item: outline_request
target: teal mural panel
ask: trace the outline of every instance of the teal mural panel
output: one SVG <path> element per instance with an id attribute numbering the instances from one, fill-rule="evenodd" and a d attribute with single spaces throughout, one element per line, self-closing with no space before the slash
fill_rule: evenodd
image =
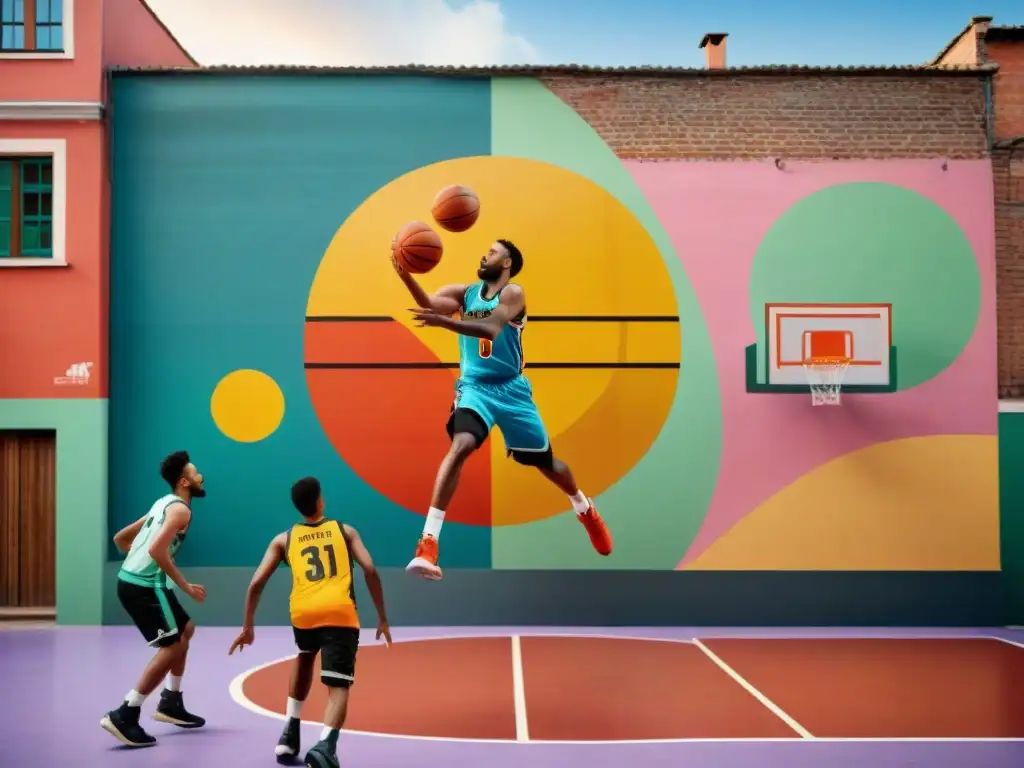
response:
<path id="1" fill-rule="evenodd" d="M 1024 473 L 1020 470 L 1024 463 L 1024 411 L 1016 412 L 1001 412 L 999 416 L 1000 518 L 1000 549 L 1006 599 L 1006 615 L 1004 623 L 1015 625 L 1024 625 Z"/>
<path id="2" fill-rule="evenodd" d="M 197 503 L 190 537 L 177 558 L 182 566 L 255 566 L 271 536 L 289 526 L 296 517 L 287 492 L 292 481 L 309 473 L 321 478 L 332 514 L 360 528 L 380 565 L 405 565 L 424 519 L 388 500 L 360 480 L 330 445 L 311 406 L 303 369 L 303 327 L 309 289 L 324 253 L 341 224 L 373 192 L 414 169 L 449 159 L 490 154 L 490 83 L 482 79 L 173 76 L 123 75 L 112 80 L 111 433 L 111 529 L 140 517 L 163 489 L 157 468 L 163 455 L 186 448 L 205 477 L 208 497 Z M 277 431 L 261 442 L 239 443 L 224 437 L 211 418 L 211 394 L 220 379 L 235 369 L 258 369 L 274 379 L 284 394 L 288 412 Z M 480 568 L 490 565 L 490 531 L 485 527 L 451 524 L 444 527 L 450 565 Z"/>

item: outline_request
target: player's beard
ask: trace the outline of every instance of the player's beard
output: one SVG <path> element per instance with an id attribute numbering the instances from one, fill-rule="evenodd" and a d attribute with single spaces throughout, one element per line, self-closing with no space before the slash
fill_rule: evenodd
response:
<path id="1" fill-rule="evenodd" d="M 494 281 L 500 278 L 503 272 L 503 268 L 491 265 L 483 265 L 478 270 L 477 274 L 480 279 L 486 281 Z"/>
<path id="2" fill-rule="evenodd" d="M 191 494 L 193 498 L 202 498 L 206 496 L 206 492 L 203 487 L 195 486 L 190 487 Z"/>

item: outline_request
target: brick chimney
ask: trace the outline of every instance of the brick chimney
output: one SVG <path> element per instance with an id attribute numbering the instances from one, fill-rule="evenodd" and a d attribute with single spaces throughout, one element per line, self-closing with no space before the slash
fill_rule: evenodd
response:
<path id="1" fill-rule="evenodd" d="M 706 33 L 700 41 L 699 47 L 705 49 L 706 57 L 706 69 L 724 69 L 726 66 L 726 39 L 729 33 Z"/>

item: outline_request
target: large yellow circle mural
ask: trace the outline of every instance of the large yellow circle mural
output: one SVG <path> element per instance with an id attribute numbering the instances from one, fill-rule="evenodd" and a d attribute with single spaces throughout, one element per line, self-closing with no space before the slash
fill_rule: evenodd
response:
<path id="1" fill-rule="evenodd" d="M 632 213 L 604 189 L 581 176 L 549 164 L 517 158 L 483 156 L 442 162 L 404 175 L 373 194 L 346 220 L 334 237 L 315 276 L 307 306 L 305 360 L 310 397 L 324 431 L 345 462 L 371 486 L 408 510 L 425 513 L 437 468 L 449 445 L 445 431 L 459 359 L 456 335 L 440 329 L 414 328 L 410 320 L 411 297 L 392 269 L 389 256 L 390 239 L 403 223 L 415 219 L 430 222 L 430 205 L 437 190 L 453 182 L 471 187 L 481 199 L 481 216 L 471 231 L 454 235 L 435 227 L 445 243 L 441 264 L 418 280 L 429 293 L 446 284 L 473 282 L 480 257 L 497 237 L 513 240 L 524 253 L 524 269 L 516 280 L 527 293 L 528 322 L 523 338 L 527 371 L 556 454 L 570 464 L 585 492 L 596 496 L 627 474 L 652 445 L 672 406 L 679 372 L 681 335 L 672 283 L 657 246 Z M 566 498 L 536 471 L 509 460 L 498 432 L 467 463 L 448 520 L 477 525 L 513 525 L 546 518 L 566 510 Z"/>

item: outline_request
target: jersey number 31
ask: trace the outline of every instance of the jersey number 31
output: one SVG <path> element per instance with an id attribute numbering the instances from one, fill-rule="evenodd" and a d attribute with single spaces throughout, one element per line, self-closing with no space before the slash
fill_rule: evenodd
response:
<path id="1" fill-rule="evenodd" d="M 328 569 L 325 568 L 321 555 L 321 547 L 311 546 L 301 550 L 300 554 L 306 558 L 306 563 L 311 567 L 305 574 L 306 579 L 311 582 L 317 582 L 329 577 L 335 577 L 337 573 L 337 561 L 333 545 L 323 545 L 322 550 L 327 553 Z"/>

